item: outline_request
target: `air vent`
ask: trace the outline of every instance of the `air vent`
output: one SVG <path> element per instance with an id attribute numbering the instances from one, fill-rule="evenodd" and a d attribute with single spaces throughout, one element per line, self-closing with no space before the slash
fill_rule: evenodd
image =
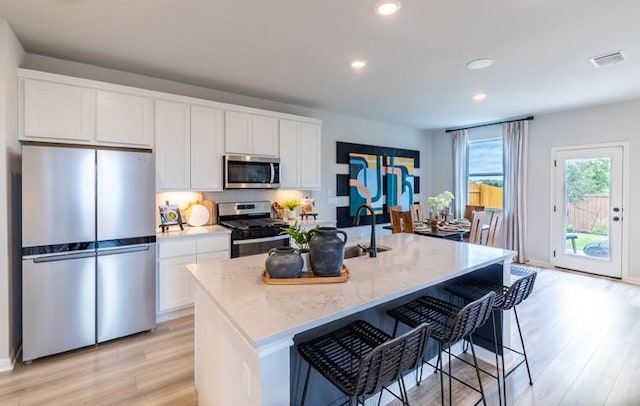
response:
<path id="1" fill-rule="evenodd" d="M 601 67 L 613 65 L 622 62 L 626 61 L 626 58 L 623 51 L 619 51 L 612 53 L 595 57 L 590 59 L 593 65 L 598 68 Z"/>

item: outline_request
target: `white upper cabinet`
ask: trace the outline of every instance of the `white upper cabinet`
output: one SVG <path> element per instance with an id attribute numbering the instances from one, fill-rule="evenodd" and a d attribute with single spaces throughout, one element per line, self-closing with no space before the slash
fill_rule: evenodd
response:
<path id="1" fill-rule="evenodd" d="M 280 151 L 281 171 L 280 178 L 281 188 L 288 189 L 295 189 L 300 187 L 300 173 L 299 144 L 300 136 L 299 131 L 300 127 L 300 123 L 292 120 L 280 120 Z"/>
<path id="2" fill-rule="evenodd" d="M 231 111 L 225 111 L 225 152 L 231 154 L 245 154 L 269 156 L 278 156 L 278 118 L 241 112 Z"/>
<path id="3" fill-rule="evenodd" d="M 287 189 L 300 189 L 305 190 L 320 189 L 321 185 L 321 133 L 319 124 L 281 119 L 280 122 L 280 148 L 279 146 L 281 165 L 281 187 Z"/>
<path id="4" fill-rule="evenodd" d="M 21 138 L 27 140 L 43 140 L 51 142 L 54 138 L 69 142 L 91 142 L 95 136 L 95 91 L 91 89 L 45 81 L 26 79 L 23 83 L 23 120 Z"/>
<path id="5" fill-rule="evenodd" d="M 165 101 L 156 101 L 155 119 L 156 137 L 155 149 L 156 161 L 156 185 L 158 190 L 182 190 L 215 191 L 222 190 L 222 161 L 224 140 L 223 135 L 223 111 L 216 109 L 205 107 Z"/>
<path id="6" fill-rule="evenodd" d="M 158 100 L 155 104 L 155 145 L 156 167 L 156 188 L 162 190 L 182 190 L 190 188 L 190 105 Z"/>
<path id="7" fill-rule="evenodd" d="M 191 106 L 191 113 L 191 190 L 210 191 L 222 190 L 223 184 L 222 171 L 224 148 L 224 141 L 223 112 L 222 110 L 198 106 Z"/>
<path id="8" fill-rule="evenodd" d="M 149 147 L 153 145 L 153 121 L 152 117 L 153 101 L 148 98 L 107 91 L 97 91 L 97 130 L 96 139 L 98 143 L 113 144 L 120 144 Z"/>
<path id="9" fill-rule="evenodd" d="M 314 189 L 320 189 L 321 185 L 321 130 L 320 125 L 311 123 L 300 122 L 300 188 L 305 190 Z"/>
<path id="10" fill-rule="evenodd" d="M 21 80 L 22 85 L 21 126 L 20 139 L 38 141 L 148 148 L 153 148 L 153 99 L 119 92 L 108 91 L 71 83 L 73 79 L 42 73 L 32 74 L 45 79 L 25 78 Z M 62 80 L 66 83 L 59 83 L 54 80 Z"/>

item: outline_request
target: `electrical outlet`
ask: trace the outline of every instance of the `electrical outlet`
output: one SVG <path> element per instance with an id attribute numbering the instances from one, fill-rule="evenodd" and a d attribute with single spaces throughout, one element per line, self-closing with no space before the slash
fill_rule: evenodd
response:
<path id="1" fill-rule="evenodd" d="M 249 367 L 246 362 L 243 362 L 242 381 L 242 385 L 247 388 L 246 389 L 247 397 L 249 400 L 251 397 L 251 371 Z"/>

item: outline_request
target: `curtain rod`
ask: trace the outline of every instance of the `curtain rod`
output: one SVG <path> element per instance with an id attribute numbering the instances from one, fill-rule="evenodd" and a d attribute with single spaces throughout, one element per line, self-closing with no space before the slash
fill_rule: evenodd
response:
<path id="1" fill-rule="evenodd" d="M 514 122 L 519 121 L 529 121 L 534 120 L 534 116 L 530 116 L 528 117 L 522 118 L 502 121 L 498 122 L 489 123 L 460 128 L 450 129 L 448 129 L 444 132 L 448 133 L 461 130 L 466 130 L 470 129 L 483 127 L 487 126 L 496 125 Z"/>

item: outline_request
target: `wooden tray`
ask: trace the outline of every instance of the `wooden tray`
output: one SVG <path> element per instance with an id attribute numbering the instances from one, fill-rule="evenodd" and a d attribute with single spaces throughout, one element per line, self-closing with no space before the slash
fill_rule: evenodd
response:
<path id="1" fill-rule="evenodd" d="M 272 278 L 265 269 L 263 272 L 262 277 L 263 282 L 267 284 L 278 285 L 291 285 L 314 284 L 340 283 L 348 281 L 350 273 L 347 267 L 344 264 L 339 275 L 328 277 L 320 277 L 316 276 L 310 271 L 304 272 L 297 278 Z"/>

